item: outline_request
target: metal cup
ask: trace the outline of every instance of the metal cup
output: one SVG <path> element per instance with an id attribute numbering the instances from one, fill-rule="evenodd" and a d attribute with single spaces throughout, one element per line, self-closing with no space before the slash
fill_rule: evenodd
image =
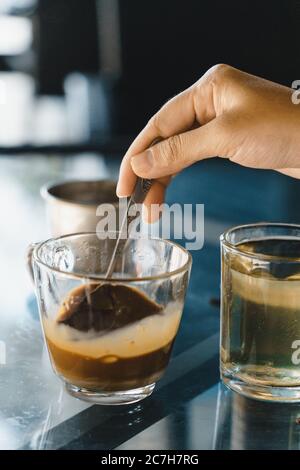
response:
<path id="1" fill-rule="evenodd" d="M 41 194 L 46 202 L 47 216 L 51 234 L 54 238 L 60 236 L 73 233 L 86 232 L 95 232 L 97 224 L 101 218 L 96 212 L 97 207 L 101 204 L 107 203 L 115 205 L 116 212 L 118 209 L 118 199 L 116 195 L 116 182 L 109 180 L 79 180 L 75 181 L 66 181 L 47 184 L 41 188 Z M 117 221 L 118 219 L 118 211 L 117 213 Z"/>
<path id="2" fill-rule="evenodd" d="M 102 219 L 96 212 L 97 208 L 100 204 L 111 204 L 115 207 L 116 221 L 116 229 L 118 229 L 119 211 L 118 199 L 116 195 L 116 182 L 111 180 L 75 180 L 73 181 L 65 181 L 53 183 L 48 183 L 41 188 L 41 194 L 46 202 L 47 217 L 51 236 L 54 237 L 76 233 L 89 232 L 96 232 L 97 223 Z M 28 271 L 33 280 L 32 261 L 32 253 L 37 243 L 33 243 L 28 247 L 26 257 Z"/>

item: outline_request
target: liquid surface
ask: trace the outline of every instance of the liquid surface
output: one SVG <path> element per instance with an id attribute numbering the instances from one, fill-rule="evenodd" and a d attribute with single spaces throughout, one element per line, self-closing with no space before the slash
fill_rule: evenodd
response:
<path id="1" fill-rule="evenodd" d="M 241 251 L 246 252 L 266 255 L 273 256 L 279 258 L 300 258 L 300 239 L 288 238 L 271 238 L 267 239 L 259 240 L 239 244 L 238 247 Z"/>
<path id="2" fill-rule="evenodd" d="M 230 265 L 223 263 L 223 285 L 226 292 L 223 292 L 223 320 L 221 356 L 223 369 L 229 374 L 233 374 L 249 382 L 256 384 L 283 386 L 300 386 L 300 360 L 297 364 L 296 341 L 300 340 L 300 274 L 299 263 L 291 263 L 290 258 L 300 258 L 300 240 L 280 239 L 268 239 L 259 241 L 250 242 L 239 245 L 239 249 L 247 253 L 259 253 L 273 257 L 268 260 L 269 266 L 258 266 L 254 259 L 240 256 L 233 257 Z"/>
<path id="3" fill-rule="evenodd" d="M 112 330 L 120 328 L 152 315 L 160 314 L 163 307 L 149 299 L 142 291 L 120 284 L 110 284 L 106 283 L 101 285 L 97 284 L 89 284 L 85 286 L 77 288 L 70 293 L 58 314 L 57 321 L 70 326 L 77 330 L 86 331 L 93 329 L 96 331 L 101 331 Z"/>
<path id="4" fill-rule="evenodd" d="M 121 284 L 98 286 L 91 284 L 73 290 L 68 296 L 58 313 L 55 319 L 44 318 L 44 329 L 51 358 L 56 371 L 72 384 L 92 389 L 109 391 L 136 388 L 153 383 L 160 378 L 168 362 L 180 321 L 182 306 L 176 302 L 172 302 L 165 308 L 154 302 L 137 289 L 127 287 Z"/>

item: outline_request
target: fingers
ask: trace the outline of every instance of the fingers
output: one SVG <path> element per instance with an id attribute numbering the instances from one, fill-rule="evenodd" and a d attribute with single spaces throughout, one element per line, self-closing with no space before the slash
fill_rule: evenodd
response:
<path id="1" fill-rule="evenodd" d="M 138 154 L 150 147 L 153 141 L 159 138 L 164 139 L 189 129 L 193 126 L 196 118 L 194 107 L 194 90 L 192 86 L 166 103 L 161 109 L 148 123 L 132 144 L 126 153 L 121 164 L 117 189 L 117 195 L 120 197 L 128 196 L 132 193 L 136 180 L 136 176 L 131 166 L 130 161 L 133 155 Z"/>
<path id="2" fill-rule="evenodd" d="M 152 142 L 157 138 L 166 139 L 183 133 L 193 128 L 195 123 L 201 124 L 206 124 L 215 119 L 216 115 L 216 104 L 219 109 L 219 115 L 224 104 L 219 88 L 227 75 L 232 74 L 232 68 L 222 64 L 213 67 L 196 83 L 166 103 L 160 110 L 149 122 L 132 144 L 124 157 L 121 165 L 117 190 L 117 196 L 129 196 L 133 191 L 136 180 L 136 176 L 134 171 L 134 167 L 130 162 L 132 157 L 139 154 L 149 148 Z M 172 140 L 167 146 L 173 144 Z M 144 173 L 146 177 L 152 177 Z M 181 165 L 182 168 L 188 165 Z"/>
<path id="3" fill-rule="evenodd" d="M 225 147 L 227 130 L 225 123 L 225 118 L 222 116 L 201 127 L 184 133 L 173 136 L 157 144 L 143 152 L 131 158 L 131 165 L 135 174 L 141 177 L 151 179 L 171 175 L 177 172 L 199 160 L 219 155 L 223 155 Z"/>
<path id="4" fill-rule="evenodd" d="M 153 223 L 157 221 L 160 217 L 160 205 L 164 203 L 165 197 L 166 188 L 170 181 L 171 177 L 161 178 L 161 179 L 154 182 L 144 202 L 143 207 L 143 219 L 149 223 Z"/>

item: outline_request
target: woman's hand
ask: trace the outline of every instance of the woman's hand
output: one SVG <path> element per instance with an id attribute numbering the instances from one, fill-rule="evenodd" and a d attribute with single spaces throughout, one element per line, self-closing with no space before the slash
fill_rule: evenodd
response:
<path id="1" fill-rule="evenodd" d="M 132 193 L 137 175 L 146 178 L 156 179 L 146 200 L 146 204 L 161 204 L 164 199 L 164 193 L 171 176 L 197 161 L 216 156 L 229 159 L 234 162 L 247 167 L 278 170 L 291 176 L 300 177 L 300 105 L 293 104 L 291 89 L 243 72 L 226 65 L 218 65 L 211 68 L 200 80 L 165 104 L 150 120 L 132 144 L 123 159 L 121 166 L 117 191 L 119 197 L 128 196 Z M 151 143 L 159 138 L 164 140 L 151 147 Z"/>

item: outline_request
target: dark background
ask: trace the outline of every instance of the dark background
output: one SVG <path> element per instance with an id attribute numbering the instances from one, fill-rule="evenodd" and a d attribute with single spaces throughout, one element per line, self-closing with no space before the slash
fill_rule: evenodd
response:
<path id="1" fill-rule="evenodd" d="M 232 0 L 222 1 L 200 0 L 40 0 L 32 7 L 21 13 L 32 19 L 34 36 L 32 47 L 34 59 L 27 68 L 36 79 L 37 91 L 40 95 L 61 95 L 64 91 L 64 80 L 69 73 L 79 71 L 86 75 L 91 85 L 92 103 L 91 114 L 95 124 L 89 136 L 96 141 L 105 135 L 118 136 L 122 135 L 131 136 L 141 129 L 149 117 L 169 98 L 194 82 L 210 67 L 217 63 L 226 63 L 249 72 L 289 86 L 299 77 L 300 1 L 296 0 Z M 99 124 L 99 115 L 96 111 L 97 103 L 97 85 L 105 95 L 105 111 L 101 118 L 105 123 Z M 9 61 L 1 60 L 3 70 L 11 68 Z"/>

